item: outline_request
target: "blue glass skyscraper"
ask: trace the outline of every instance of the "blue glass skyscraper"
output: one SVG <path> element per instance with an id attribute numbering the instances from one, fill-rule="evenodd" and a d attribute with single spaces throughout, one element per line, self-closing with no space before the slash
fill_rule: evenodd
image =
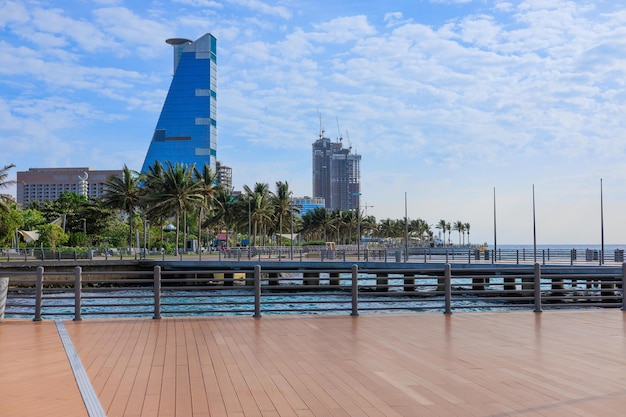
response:
<path id="1" fill-rule="evenodd" d="M 174 47 L 174 75 L 142 167 L 142 172 L 146 172 L 157 160 L 164 165 L 167 161 L 189 165 L 194 164 L 201 169 L 205 163 L 209 163 L 214 173 L 216 168 L 216 149 L 217 145 L 216 122 L 216 66 L 216 38 L 208 32 L 195 41 L 177 38 L 169 39 L 166 42 Z"/>

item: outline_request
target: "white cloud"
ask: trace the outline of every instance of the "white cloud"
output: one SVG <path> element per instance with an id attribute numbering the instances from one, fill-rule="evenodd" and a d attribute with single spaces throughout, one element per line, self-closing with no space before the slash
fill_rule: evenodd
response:
<path id="1" fill-rule="evenodd" d="M 274 6 L 262 1 L 256 0 L 228 0 L 228 2 L 234 4 L 245 7 L 252 11 L 267 15 L 279 17 L 283 19 L 291 19 L 292 15 L 291 11 L 285 7 L 281 6 Z"/>
<path id="2" fill-rule="evenodd" d="M 223 6 L 221 2 L 210 0 L 174 0 L 175 3 L 178 3 L 182 4 L 197 7 L 222 8 Z"/>
<path id="3" fill-rule="evenodd" d="M 357 16 L 342 17 L 318 24 L 313 25 L 317 32 L 311 34 L 311 38 L 321 43 L 331 43 L 340 44 L 349 42 L 363 38 L 363 37 L 372 35 L 376 33 L 376 29 L 369 23 L 366 16 L 361 15 Z"/>

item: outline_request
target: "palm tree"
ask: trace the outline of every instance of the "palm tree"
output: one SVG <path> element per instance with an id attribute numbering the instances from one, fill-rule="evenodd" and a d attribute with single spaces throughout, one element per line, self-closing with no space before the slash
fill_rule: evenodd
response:
<path id="1" fill-rule="evenodd" d="M 380 237 L 387 238 L 398 237 L 397 230 L 397 221 L 388 218 L 380 221 L 378 228 L 378 232 Z"/>
<path id="2" fill-rule="evenodd" d="M 232 195 L 230 191 L 225 187 L 220 185 L 216 188 L 216 192 L 213 199 L 213 205 L 210 210 L 208 218 L 204 224 L 205 227 L 212 226 L 218 229 L 225 229 L 227 232 L 227 245 L 229 240 L 228 231 L 237 229 L 239 224 L 247 223 L 247 212 L 247 207 L 244 215 L 242 208 L 242 200 Z"/>
<path id="3" fill-rule="evenodd" d="M 10 186 L 16 183 L 15 180 L 7 180 L 9 170 L 16 166 L 13 164 L 9 164 L 0 169 L 0 243 L 3 239 L 8 241 L 9 237 L 15 236 L 15 230 L 19 225 L 12 221 L 12 206 L 16 207 L 13 199 L 10 195 L 1 193 L 1 190 Z"/>
<path id="4" fill-rule="evenodd" d="M 357 216 L 354 210 L 345 210 L 341 212 L 341 223 L 347 230 L 347 235 L 343 240 L 347 243 L 351 243 L 352 239 L 352 232 L 354 229 L 356 237 L 357 224 L 358 222 Z M 363 224 L 360 225 L 363 226 Z"/>
<path id="5" fill-rule="evenodd" d="M 443 231 L 443 241 L 444 247 L 446 246 L 445 233 L 446 235 L 447 226 L 447 222 L 443 219 L 441 219 L 434 228 L 439 229 Z"/>
<path id="6" fill-rule="evenodd" d="M 17 182 L 14 180 L 7 180 L 9 170 L 15 167 L 14 163 L 4 166 L 0 171 L 0 190 L 1 190 L 15 184 Z M 0 193 L 0 214 L 8 214 L 10 211 L 10 205 L 13 201 L 12 196 Z"/>
<path id="7" fill-rule="evenodd" d="M 373 236 L 372 235 L 376 230 L 377 223 L 376 220 L 375 216 L 371 215 L 369 215 L 361 218 L 360 223 L 361 233 L 369 237 Z"/>
<path id="8" fill-rule="evenodd" d="M 7 180 L 9 170 L 15 167 L 14 163 L 4 166 L 0 171 L 0 190 L 1 190 L 15 184 L 17 182 L 14 180 Z M 0 193 L 0 210 L 5 212 L 9 212 L 9 204 L 13 202 L 13 199 L 8 195 Z"/>
<path id="9" fill-rule="evenodd" d="M 338 209 L 336 209 L 329 213 L 330 218 L 330 222 L 335 231 L 335 241 L 338 245 L 340 241 L 340 233 L 343 225 L 344 225 L 343 221 L 342 212 Z"/>
<path id="10" fill-rule="evenodd" d="M 254 189 L 250 189 L 250 187 L 244 184 L 244 188 L 250 203 L 250 215 L 254 225 L 253 244 L 255 244 L 258 232 L 259 226 L 263 227 L 267 225 L 267 221 L 271 219 L 272 208 L 271 203 L 271 194 L 269 190 L 269 185 L 265 183 L 256 183 Z"/>
<path id="11" fill-rule="evenodd" d="M 204 198 L 203 204 L 200 207 L 198 218 L 198 253 L 201 253 L 201 232 L 204 209 L 211 210 L 211 208 L 214 203 L 215 197 L 218 191 L 217 174 L 213 172 L 209 164 L 205 163 L 201 172 L 196 168 L 194 166 L 194 174 L 196 181 L 201 182 L 201 187 L 200 191 Z"/>
<path id="12" fill-rule="evenodd" d="M 129 248 L 132 247 L 133 233 L 133 222 L 135 210 L 138 208 L 141 202 L 142 192 L 140 187 L 141 177 L 136 171 L 130 170 L 125 164 L 122 171 L 122 177 L 111 176 L 105 183 L 106 191 L 103 196 L 103 201 L 104 205 L 111 208 L 125 211 L 128 215 L 129 229 Z"/>
<path id="13" fill-rule="evenodd" d="M 194 177 L 195 165 L 188 166 L 184 164 L 177 163 L 171 164 L 168 160 L 165 167 L 160 173 L 160 178 L 151 177 L 146 183 L 147 187 L 144 200 L 148 208 L 148 213 L 155 213 L 174 212 L 176 221 L 176 233 L 174 254 L 178 256 L 178 250 L 180 226 L 180 217 L 186 218 L 186 213 L 190 210 L 198 208 L 205 202 L 205 195 L 203 190 L 204 184 L 199 181 L 194 181 Z M 183 234 L 186 239 L 186 226 Z"/>
<path id="14" fill-rule="evenodd" d="M 424 237 L 430 229 L 430 227 L 426 221 L 422 219 L 418 218 L 419 219 L 412 220 L 409 224 L 409 230 L 415 235 L 416 235 L 421 244 Z"/>
<path id="15" fill-rule="evenodd" d="M 464 223 L 459 220 L 457 220 L 454 224 L 452 228 L 452 230 L 458 231 L 459 235 L 459 246 L 461 246 L 461 236 L 462 232 L 464 235 Z"/>
<path id="16" fill-rule="evenodd" d="M 323 208 L 318 208 L 316 207 L 314 211 L 314 218 L 316 223 L 323 233 L 323 239 L 325 242 L 328 240 L 327 235 L 328 230 L 332 225 L 331 212 Z"/>
<path id="17" fill-rule="evenodd" d="M 470 244 L 470 236 L 469 238 L 470 232 L 470 223 L 465 223 L 465 230 L 467 231 L 467 235 L 468 239 L 467 241 L 468 247 Z"/>
<path id="18" fill-rule="evenodd" d="M 274 215 L 278 222 L 278 234 L 280 237 L 279 242 L 282 244 L 283 221 L 285 217 L 290 215 L 293 211 L 292 206 L 292 193 L 289 189 L 288 182 L 277 181 L 276 184 L 276 192 L 273 197 Z"/>

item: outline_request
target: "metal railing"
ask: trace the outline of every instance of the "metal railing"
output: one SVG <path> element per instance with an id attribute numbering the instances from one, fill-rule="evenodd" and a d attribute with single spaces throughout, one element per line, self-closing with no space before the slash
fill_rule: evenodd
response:
<path id="1" fill-rule="evenodd" d="M 203 315 L 248 315 L 309 313 L 316 314 L 409 311 L 440 311 L 447 314 L 457 311 L 473 311 L 531 309 L 538 312 L 546 308 L 597 307 L 624 307 L 623 282 L 626 271 L 626 263 L 619 268 L 574 268 L 569 272 L 536 264 L 531 266 L 499 269 L 491 266 L 477 269 L 454 268 L 450 263 L 435 269 L 366 269 L 355 265 L 336 268 L 295 271 L 277 268 L 265 269 L 258 265 L 241 269 L 165 271 L 156 265 L 152 272 L 122 271 L 110 272 L 84 271 L 81 266 L 68 271 L 47 273 L 41 265 L 33 272 L 9 273 L 10 283 L 5 313 L 6 317 L 32 317 L 36 322 L 45 318 L 69 317 L 80 321 L 84 316 L 101 317 L 149 317 Z"/>
<path id="2" fill-rule="evenodd" d="M 165 251 L 150 251 L 139 248 L 52 248 L 0 249 L 0 261 L 11 262 L 15 261 L 30 262 L 65 260 L 96 260 L 100 261 L 133 259 L 172 260 L 262 261 L 337 262 L 366 261 L 392 263 L 427 263 L 506 264 L 529 265 L 536 263 L 543 265 L 589 265 L 620 264 L 624 262 L 624 250 L 618 249 L 603 252 L 596 249 L 539 249 L 535 252 L 531 249 L 483 249 L 460 247 L 436 248 L 409 248 L 407 253 L 404 248 L 359 248 L 354 245 L 343 245 L 332 251 L 322 246 L 305 246 L 299 247 L 281 246 L 237 247 L 217 250 L 213 248 L 207 252 L 174 253 Z"/>

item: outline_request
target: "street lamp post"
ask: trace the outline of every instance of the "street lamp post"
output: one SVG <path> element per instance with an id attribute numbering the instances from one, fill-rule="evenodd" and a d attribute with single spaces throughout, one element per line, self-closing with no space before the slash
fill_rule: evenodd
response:
<path id="1" fill-rule="evenodd" d="M 361 261 L 360 260 L 360 242 L 361 238 L 360 223 L 360 201 L 357 200 L 357 204 L 355 206 L 355 212 L 357 219 L 357 237 L 356 235 L 357 241 L 357 260 Z M 353 193 L 352 196 L 357 197 L 361 195 L 361 193 Z"/>
<path id="2" fill-rule="evenodd" d="M 291 242 L 290 240 L 291 245 L 290 256 L 290 260 L 293 260 L 294 242 L 294 229 L 293 216 L 294 218 L 293 208 L 290 203 L 290 226 Z"/>
<path id="3" fill-rule="evenodd" d="M 249 194 L 248 196 L 248 243 L 247 247 L 248 251 L 248 260 L 250 260 L 251 256 L 251 204 L 251 199 Z"/>

